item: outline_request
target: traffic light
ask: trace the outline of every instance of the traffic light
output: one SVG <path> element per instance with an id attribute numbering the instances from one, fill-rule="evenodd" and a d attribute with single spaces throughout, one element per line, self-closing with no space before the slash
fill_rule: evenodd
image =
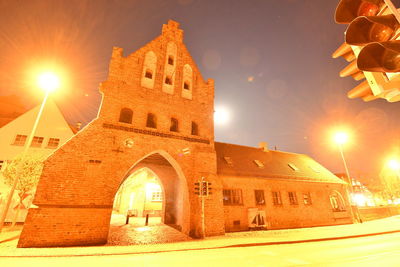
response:
<path id="1" fill-rule="evenodd" d="M 341 77 L 351 76 L 358 81 L 365 80 L 347 93 L 349 98 L 361 98 L 365 101 L 370 101 L 379 98 L 383 98 L 390 102 L 400 101 L 400 73 L 395 73 L 400 71 L 400 41 L 395 41 L 399 36 L 400 25 L 399 21 L 400 17 L 390 0 L 341 0 L 337 7 L 335 15 L 335 22 L 342 24 L 349 24 L 345 34 L 345 43 L 338 48 L 331 57 L 336 58 L 341 56 L 351 63 L 340 72 Z"/>
<path id="2" fill-rule="evenodd" d="M 208 196 L 208 182 L 206 181 L 202 181 L 201 184 L 201 195 L 204 196 Z"/>
<path id="3" fill-rule="evenodd" d="M 211 188 L 212 183 L 208 182 L 208 195 L 211 195 L 212 193 L 212 186 Z"/>
<path id="4" fill-rule="evenodd" d="M 200 184 L 201 183 L 198 182 L 194 183 L 195 188 L 194 186 L 195 194 L 200 195 Z"/>

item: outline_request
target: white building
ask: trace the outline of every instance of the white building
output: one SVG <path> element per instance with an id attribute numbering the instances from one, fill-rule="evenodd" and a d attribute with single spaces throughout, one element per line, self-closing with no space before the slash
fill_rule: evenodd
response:
<path id="1" fill-rule="evenodd" d="M 35 122 L 40 106 L 39 105 L 10 121 L 9 119 L 5 120 L 0 120 L 0 211 L 3 210 L 7 196 L 9 192 L 10 188 L 4 184 L 1 173 L 6 166 L 6 164 L 22 152 Z M 73 136 L 75 131 L 67 122 L 57 106 L 52 100 L 48 100 L 45 106 L 30 147 L 27 153 L 33 153 L 40 154 L 46 157 L 58 148 Z M 13 203 L 7 216 L 7 221 L 11 220 L 13 213 L 13 207 L 17 204 Z M 23 221 L 26 215 L 26 211 L 20 211 L 20 215 L 18 221 Z M 15 195 L 15 202 L 17 200 Z"/>

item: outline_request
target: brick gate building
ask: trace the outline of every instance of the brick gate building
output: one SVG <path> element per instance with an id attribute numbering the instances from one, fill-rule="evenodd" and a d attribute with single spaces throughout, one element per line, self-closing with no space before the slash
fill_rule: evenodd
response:
<path id="1" fill-rule="evenodd" d="M 195 193 L 193 184 L 202 176 L 213 184 L 213 194 L 205 201 L 205 235 L 221 235 L 226 231 L 247 230 L 250 224 L 246 221 L 248 209 L 257 208 L 263 199 L 266 218 L 272 220 L 265 226 L 273 228 L 325 225 L 351 222 L 344 183 L 310 158 L 306 158 L 321 170 L 316 172 L 296 172 L 292 175 L 280 175 L 279 166 L 271 174 L 271 169 L 254 165 L 257 171 L 239 171 L 236 167 L 248 165 L 242 161 L 246 151 L 262 150 L 254 148 L 241 151 L 229 148 L 229 144 L 214 143 L 213 115 L 214 111 L 214 83 L 212 79 L 204 80 L 183 42 L 183 32 L 173 20 L 162 28 L 161 35 L 132 54 L 124 57 L 122 48 L 113 47 L 108 79 L 99 85 L 103 97 L 98 117 L 47 159 L 35 196 L 34 203 L 38 208 L 30 209 L 18 245 L 20 247 L 62 246 L 104 244 L 107 240 L 114 198 L 120 186 L 128 176 L 143 168 L 148 168 L 157 176 L 163 189 L 162 222 L 188 235 L 195 237 L 201 235 L 201 202 Z M 290 214 L 276 193 L 271 193 L 280 211 L 273 213 L 268 213 L 270 188 L 275 185 L 276 191 L 285 189 L 288 184 L 293 192 L 297 188 L 310 195 L 316 205 L 306 202 L 297 207 L 296 221 L 280 225 Z M 279 152 L 262 151 L 264 158 L 248 158 L 251 164 L 269 163 L 267 158 L 276 158 L 279 163 L 283 160 L 275 157 Z M 242 153 L 240 161 L 229 163 L 229 158 L 236 158 L 238 153 Z M 341 206 L 335 211 L 334 201 L 342 202 Z M 238 192 L 235 188 L 247 188 L 247 192 Z M 247 200 L 255 197 L 257 203 Z M 335 216 L 334 212 L 341 212 L 341 216 Z M 291 179 L 303 175 L 303 179 Z M 253 190 L 257 190 L 256 196 L 252 195 Z M 262 198 L 259 191 L 264 189 Z M 236 166 L 231 170 L 229 164 Z"/>

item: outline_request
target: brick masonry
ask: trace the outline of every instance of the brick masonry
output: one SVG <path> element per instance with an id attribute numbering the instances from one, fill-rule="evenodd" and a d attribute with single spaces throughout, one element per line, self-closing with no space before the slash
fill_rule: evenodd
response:
<path id="1" fill-rule="evenodd" d="M 60 148 L 46 160 L 33 203 L 39 208 L 30 208 L 18 245 L 20 247 L 68 246 L 105 244 L 108 237 L 113 201 L 120 186 L 130 174 L 141 168 L 149 168 L 159 177 L 164 191 L 163 222 L 189 236 L 196 237 L 201 236 L 201 201 L 194 191 L 194 183 L 203 176 L 213 184 L 213 193 L 205 201 L 205 236 L 220 235 L 227 231 L 247 230 L 247 209 L 254 206 L 254 188 L 279 188 L 282 192 L 292 188 L 296 191 L 310 191 L 314 200 L 323 198 L 308 208 L 301 203 L 296 207 L 272 207 L 270 202 L 259 209 L 265 209 L 270 229 L 348 223 L 349 219 L 334 218 L 329 205 L 329 190 L 336 188 L 345 195 L 342 185 L 300 182 L 217 176 L 217 163 L 214 142 L 213 116 L 214 110 L 214 83 L 212 79 L 204 80 L 183 42 L 183 32 L 175 21 L 169 21 L 163 28 L 160 36 L 128 56 L 124 56 L 122 48 L 114 47 L 109 67 L 109 77 L 99 85 L 103 97 L 98 117 Z M 223 206 L 222 188 L 243 188 L 243 206 Z M 120 122 L 120 111 L 127 108 L 133 111 L 132 122 Z M 146 127 L 149 112 L 156 116 L 156 128 Z M 172 117 L 178 120 L 178 131 L 170 131 Z M 198 134 L 192 131 L 194 121 L 198 127 Z M 240 220 L 242 224 L 233 226 L 233 220 Z M 266 190 L 266 199 L 271 199 L 270 192 Z M 284 201 L 286 196 L 282 193 Z"/>

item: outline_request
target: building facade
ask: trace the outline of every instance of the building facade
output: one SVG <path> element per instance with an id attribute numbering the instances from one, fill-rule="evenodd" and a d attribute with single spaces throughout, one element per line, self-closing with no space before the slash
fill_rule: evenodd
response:
<path id="1" fill-rule="evenodd" d="M 29 135 L 35 122 L 40 106 L 37 106 L 32 109 L 15 117 L 7 117 L 0 121 L 0 150 L 0 211 L 5 204 L 6 198 L 11 188 L 4 183 L 2 173 L 8 163 L 24 150 Z M 39 123 L 30 147 L 28 149 L 28 153 L 37 154 L 41 156 L 46 157 L 52 153 L 74 135 L 74 131 L 67 122 L 57 106 L 53 101 L 49 100 L 45 105 L 41 119 Z M 6 222 L 10 222 L 14 217 L 16 203 L 18 203 L 18 197 L 15 193 L 15 198 L 7 215 Z M 17 222 L 23 222 L 28 210 L 19 211 Z M 26 206 L 29 204 L 31 196 L 27 196 Z"/>
<path id="2" fill-rule="evenodd" d="M 201 200 L 195 193 L 195 184 L 202 176 L 213 184 L 213 193 L 205 199 L 205 236 L 219 235 L 227 231 L 244 230 L 249 229 L 248 212 L 256 216 L 254 225 L 272 228 L 294 227 L 348 223 L 351 219 L 336 218 L 332 204 L 334 199 L 338 200 L 338 213 L 349 209 L 343 182 L 325 170 L 321 175 L 300 172 L 296 175 L 283 175 L 279 169 L 257 176 L 250 172 L 231 172 L 222 165 L 221 157 L 235 157 L 225 154 L 227 146 L 214 142 L 213 116 L 214 112 L 214 83 L 212 79 L 204 80 L 183 42 L 183 33 L 177 22 L 169 21 L 162 29 L 161 35 L 132 54 L 124 56 L 122 48 L 114 47 L 107 80 L 101 83 L 100 88 L 103 97 L 98 117 L 47 159 L 33 203 L 38 207 L 30 210 L 19 241 L 18 247 L 64 246 L 106 244 L 113 209 L 121 187 L 130 176 L 145 168 L 151 170 L 159 182 L 162 189 L 162 206 L 160 214 L 164 223 L 192 237 L 202 236 Z M 292 209 L 288 210 L 285 193 L 289 189 L 297 194 L 297 213 Z M 251 199 L 255 190 L 264 190 L 264 213 Z M 271 207 L 268 198 L 280 199 L 274 192 L 280 192 L 282 205 L 278 207 Z M 265 153 L 272 157 L 280 153 Z M 256 197 L 261 204 L 261 192 Z M 238 166 L 243 163 L 239 161 L 232 164 Z"/>

